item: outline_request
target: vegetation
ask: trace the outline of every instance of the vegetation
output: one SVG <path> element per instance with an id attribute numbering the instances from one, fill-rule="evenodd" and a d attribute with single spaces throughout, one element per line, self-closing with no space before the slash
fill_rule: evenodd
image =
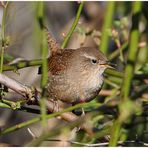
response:
<path id="1" fill-rule="evenodd" d="M 12 61 L 12 59 L 10 60 L 5 52 L 9 43 L 9 39 L 5 31 L 7 11 L 9 8 L 9 3 L 1 3 L 3 10 L 3 16 L 1 28 L 0 46 L 0 72 L 10 71 L 15 72 L 23 68 L 38 66 L 42 66 L 43 73 L 41 77 L 41 95 L 39 103 L 40 112 L 33 108 L 24 106 L 28 101 L 23 99 L 16 101 L 6 99 L 9 93 L 8 88 L 3 85 L 0 86 L 1 87 L 0 94 L 1 92 L 0 108 L 5 109 L 18 110 L 18 112 L 22 112 L 38 113 L 38 116 L 24 122 L 18 123 L 9 127 L 5 127 L 1 130 L 0 135 L 2 137 L 7 134 L 13 133 L 35 123 L 40 122 L 43 128 L 43 131 L 40 136 L 35 136 L 33 131 L 29 131 L 33 137 L 28 143 L 24 143 L 28 146 L 45 146 L 45 141 L 50 143 L 46 144 L 51 147 L 50 141 L 57 143 L 64 141 L 71 146 L 148 146 L 148 123 L 148 102 L 148 44 L 147 46 L 148 38 L 148 12 L 144 5 L 146 2 L 137 1 L 133 2 L 106 2 L 105 12 L 103 22 L 102 31 L 96 31 L 101 34 L 97 37 L 98 44 L 97 45 L 107 56 L 109 60 L 117 65 L 116 70 L 108 69 L 105 73 L 105 83 L 98 97 L 88 103 L 77 104 L 77 105 L 52 113 L 47 114 L 45 88 L 48 80 L 47 59 L 46 59 L 48 50 L 45 32 L 43 27 L 46 21 L 45 12 L 45 2 L 33 2 L 37 13 L 35 17 L 36 27 L 38 33 L 41 52 L 41 59 L 37 60 L 21 61 L 11 65 L 5 64 L 8 60 Z M 80 2 L 74 21 L 69 31 L 61 44 L 61 48 L 63 49 L 67 47 L 74 33 L 76 33 L 85 38 L 89 35 L 93 36 L 95 29 L 92 29 L 89 33 L 84 26 L 79 26 L 78 23 L 83 10 L 87 2 Z M 47 120 L 52 119 L 59 116 L 63 117 L 67 113 L 80 108 L 84 108 L 86 115 L 76 119 L 75 121 L 66 123 L 65 122 L 61 119 L 60 123 L 64 122 L 63 124 L 59 125 L 54 129 L 47 130 L 47 126 L 49 126 Z M 76 133 L 74 139 L 62 140 L 64 139 L 54 139 L 52 138 L 61 133 L 70 134 L 73 128 L 82 125 L 83 122 L 83 130 Z M 120 12 L 120 18 L 115 20 L 115 12 Z"/>

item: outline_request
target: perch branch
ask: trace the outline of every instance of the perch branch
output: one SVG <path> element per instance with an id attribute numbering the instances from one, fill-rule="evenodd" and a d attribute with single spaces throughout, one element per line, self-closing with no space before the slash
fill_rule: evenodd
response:
<path id="1" fill-rule="evenodd" d="M 2 74 L 0 74 L 0 83 L 6 86 L 16 92 L 20 94 L 24 97 L 27 98 L 27 103 L 30 104 L 37 104 L 38 106 L 38 101 L 40 96 L 39 92 L 34 88 L 29 87 L 21 83 Z M 54 107 L 55 105 L 53 101 L 48 100 L 46 103 L 47 107 L 50 112 L 57 112 L 50 115 L 46 115 L 46 120 L 52 117 L 55 117 L 59 115 L 65 120 L 71 122 L 77 120 L 78 118 L 77 116 L 70 112 L 67 112 L 80 107 L 83 106 L 83 104 L 79 104 L 74 107 L 71 107 L 67 109 L 63 110 L 64 109 L 59 107 L 58 109 Z M 35 118 L 31 120 L 24 123 L 22 123 L 18 125 L 16 125 L 7 129 L 3 132 L 0 134 L 4 134 L 21 128 L 37 122 L 41 120 L 40 116 L 39 118 Z M 91 132 L 91 131 L 87 126 L 87 129 L 85 125 L 82 126 L 82 127 L 86 132 L 90 134 Z M 85 103 L 84 105 L 86 105 Z M 61 112 L 58 112 L 59 111 Z"/>
<path id="2" fill-rule="evenodd" d="M 75 109 L 88 106 L 91 107 L 95 107 L 93 106 L 97 107 L 102 106 L 98 103 L 81 103 L 83 104 L 78 104 L 74 106 L 66 108 L 66 109 L 61 110 L 61 111 L 46 115 L 46 120 L 49 119 L 50 119 L 54 117 L 60 116 L 65 120 L 70 122 L 75 121 L 79 118 L 79 117 L 70 112 L 71 111 Z M 2 131 L 1 131 L 0 135 L 3 135 L 14 131 L 30 125 L 38 122 L 41 121 L 41 116 L 34 118 L 25 122 L 15 125 L 9 128 L 5 129 Z M 86 131 L 89 135 L 93 135 L 92 129 L 88 125 L 88 123 L 86 123 L 82 125 L 81 124 L 81 128 Z M 47 107 L 48 105 L 48 109 L 51 109 L 50 107 L 52 107 L 52 110 L 54 105 L 53 101 L 49 101 Z M 53 111 L 58 111 L 56 110 L 55 110 Z"/>
<path id="3" fill-rule="evenodd" d="M 16 63 L 12 65 L 4 65 L 3 67 L 3 71 L 8 71 L 20 69 L 28 67 L 36 66 L 40 66 L 42 64 L 42 60 L 40 59 L 35 59 L 37 60 L 33 60 L 27 61 L 29 60 L 18 62 L 20 63 Z"/>
<path id="4" fill-rule="evenodd" d="M 14 91 L 18 93 L 27 99 L 27 103 L 36 104 L 39 97 L 36 89 L 34 88 L 29 87 L 15 80 L 8 77 L 3 74 L 0 73 L 0 83 L 4 85 Z"/>

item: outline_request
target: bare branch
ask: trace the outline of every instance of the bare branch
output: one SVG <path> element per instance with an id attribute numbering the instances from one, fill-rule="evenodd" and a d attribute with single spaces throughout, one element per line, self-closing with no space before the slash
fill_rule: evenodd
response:
<path id="1" fill-rule="evenodd" d="M 20 94 L 27 99 L 27 103 L 30 104 L 34 104 L 38 105 L 40 94 L 36 89 L 25 85 L 17 81 L 2 74 L 0 74 L 0 83 L 6 86 L 16 92 Z M 60 115 L 62 119 L 67 120 L 65 121 L 71 122 L 76 121 L 79 117 L 70 112 L 65 112 L 67 113 L 63 113 Z M 59 105 L 57 109 L 55 106 L 55 102 L 51 101 L 53 100 L 50 100 L 50 99 L 46 101 L 46 105 L 49 111 L 52 112 L 58 112 L 63 110 L 64 109 L 60 107 Z M 84 124 L 80 127 L 83 129 L 90 135 L 94 134 L 93 133 L 91 127 L 85 124 Z"/>
<path id="2" fill-rule="evenodd" d="M 8 77 L 5 75 L 0 73 L 0 83 L 4 85 L 14 91 L 18 93 L 27 99 L 27 103 L 36 104 L 38 99 L 39 99 L 38 93 L 39 94 L 36 89 L 32 87 L 32 88 L 21 83 L 13 79 Z"/>

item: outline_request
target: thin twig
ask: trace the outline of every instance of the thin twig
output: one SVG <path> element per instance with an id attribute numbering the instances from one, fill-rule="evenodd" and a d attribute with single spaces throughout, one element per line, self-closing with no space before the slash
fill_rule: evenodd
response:
<path id="1" fill-rule="evenodd" d="M 35 135 L 30 128 L 27 128 L 28 131 L 33 138 L 33 139 L 37 139 L 39 137 L 35 136 Z"/>
<path id="2" fill-rule="evenodd" d="M 63 117 L 61 118 L 69 122 L 73 122 L 77 120 L 79 117 L 70 112 L 71 111 L 79 108 L 90 107 L 98 107 L 102 108 L 104 106 L 117 106 L 117 105 L 119 102 L 115 100 L 112 100 L 108 102 L 109 103 L 103 105 L 99 103 L 94 102 L 84 103 L 78 104 L 74 106 L 66 108 L 66 109 L 59 108 L 55 108 L 54 105 L 53 101 L 49 100 L 48 99 L 46 106 L 47 104 L 48 109 L 51 111 L 53 111 L 53 107 L 54 109 L 55 113 L 50 114 L 46 115 L 46 120 L 49 119 L 60 116 Z M 4 131 L 1 131 L 0 135 L 4 135 L 17 130 L 30 125 L 38 122 L 41 121 L 41 117 L 40 116 L 35 118 L 34 118 L 25 122 L 23 122 L 19 124 L 13 126 L 3 130 Z M 94 135 L 93 134 L 92 128 L 89 123 L 86 122 L 85 124 L 81 125 L 81 129 L 82 129 L 88 133 L 89 135 L 90 136 Z M 57 111 L 58 111 L 60 112 L 55 112 Z"/>
<path id="3" fill-rule="evenodd" d="M 128 42 L 126 42 L 120 47 L 121 48 L 116 50 L 107 57 L 109 58 L 107 59 L 112 60 L 117 57 L 120 53 L 121 52 L 123 52 L 128 46 Z"/>
<path id="4" fill-rule="evenodd" d="M 99 146 L 108 146 L 109 144 L 109 142 L 97 143 L 89 144 L 91 143 L 83 143 L 71 140 L 55 139 L 51 138 L 49 139 L 45 139 L 45 141 L 61 142 L 66 142 L 72 144 L 76 144 L 77 145 L 90 147 Z M 136 143 L 141 144 L 145 146 L 148 146 L 148 143 L 145 143 L 141 141 L 137 141 L 131 140 L 132 141 L 127 140 L 129 141 L 118 141 L 118 145 L 128 144 L 129 142 L 129 144 L 132 143 Z M 34 139 L 36 139 L 40 137 L 36 136 L 30 128 L 28 128 L 28 131 L 33 138 Z"/>
<path id="5" fill-rule="evenodd" d="M 70 39 L 70 38 L 74 31 L 78 23 L 81 13 L 81 12 L 83 8 L 84 2 L 82 1 L 79 6 L 75 19 L 72 25 L 70 30 L 66 36 L 61 46 L 62 49 L 66 47 Z"/>
<path id="6" fill-rule="evenodd" d="M 70 112 L 71 111 L 78 108 L 87 107 L 85 106 L 94 107 L 98 107 L 101 105 L 98 103 L 93 103 L 89 102 L 91 103 L 86 103 L 78 104 L 76 105 L 62 110 L 62 108 L 59 108 L 61 111 L 46 115 L 46 120 L 49 119 L 59 116 L 60 116 L 65 120 L 71 122 L 76 121 L 79 117 Z M 13 126 L 3 130 L 4 131 L 1 131 L 0 135 L 3 135 L 14 131 L 30 125 L 38 122 L 41 121 L 41 117 L 40 116 L 35 118 L 34 118 L 25 122 L 23 122 L 19 124 Z M 92 135 L 93 133 L 91 128 L 90 127 L 86 122 L 85 124 L 80 127 L 85 130 L 89 135 Z M 51 109 L 53 110 L 54 105 L 53 101 L 48 100 L 50 101 L 48 101 L 48 106 L 51 111 Z"/>
<path id="7" fill-rule="evenodd" d="M 36 89 L 32 87 L 32 88 L 21 83 L 13 79 L 8 77 L 3 74 L 0 74 L 0 83 L 4 85 L 9 88 L 18 93 L 27 99 L 28 104 L 29 102 L 33 104 L 35 103 L 36 105 L 36 103 L 39 98 L 38 94 Z"/>
<path id="8" fill-rule="evenodd" d="M 102 89 L 99 94 L 99 96 L 108 96 L 112 95 L 112 90 L 108 90 Z M 120 91 L 116 92 L 119 94 Z"/>
<path id="9" fill-rule="evenodd" d="M 42 60 L 40 59 L 35 59 L 33 60 L 28 60 L 19 62 L 12 65 L 4 65 L 3 67 L 3 71 L 7 71 L 16 70 L 29 67 L 36 66 L 41 66 L 42 64 Z"/>
<path id="10" fill-rule="evenodd" d="M 54 128 L 54 132 L 51 132 L 47 131 L 43 133 L 36 139 L 35 139 L 28 144 L 26 145 L 29 146 L 34 146 L 32 147 L 36 146 L 40 146 L 41 143 L 45 141 L 48 137 L 51 137 L 56 135 L 60 133 L 66 128 L 72 129 L 77 126 L 78 126 L 84 122 L 86 121 L 86 117 L 82 117 L 78 119 L 73 122 L 66 124 L 59 125 L 55 130 Z"/>

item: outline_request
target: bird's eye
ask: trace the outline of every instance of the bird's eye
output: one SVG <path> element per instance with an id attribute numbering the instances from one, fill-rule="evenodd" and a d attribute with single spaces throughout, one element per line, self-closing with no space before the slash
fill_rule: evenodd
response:
<path id="1" fill-rule="evenodd" d="M 91 61 L 94 65 L 95 63 L 96 65 L 97 61 L 96 59 L 92 59 Z"/>

